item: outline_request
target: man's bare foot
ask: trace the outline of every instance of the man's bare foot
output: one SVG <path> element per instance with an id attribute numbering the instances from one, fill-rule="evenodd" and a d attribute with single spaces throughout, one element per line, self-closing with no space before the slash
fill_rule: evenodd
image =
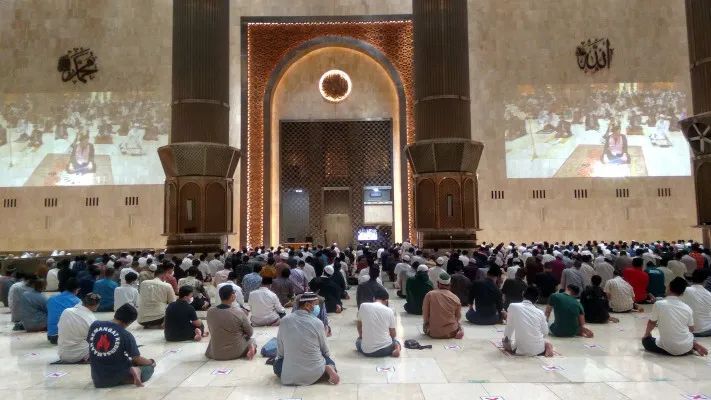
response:
<path id="1" fill-rule="evenodd" d="M 332 336 L 332 332 L 328 327 L 324 329 L 326 329 L 326 335 L 327 337 L 331 337 Z"/>
<path id="2" fill-rule="evenodd" d="M 202 335 L 203 338 L 205 338 L 209 337 L 209 332 L 204 332 Z"/>
<path id="3" fill-rule="evenodd" d="M 399 343 L 394 343 L 394 349 L 392 353 L 392 357 L 399 357 L 401 351 L 401 347 Z"/>
<path id="4" fill-rule="evenodd" d="M 200 330 L 201 329 L 195 328 L 194 333 L 194 341 L 196 342 L 200 342 L 202 338 L 202 334 Z"/>
<path id="5" fill-rule="evenodd" d="M 135 386 L 140 387 L 144 387 L 144 385 L 141 380 L 141 372 L 140 368 L 136 367 L 131 367 L 130 369 L 130 373 L 133 379 L 133 382 Z"/>
<path id="6" fill-rule="evenodd" d="M 580 329 L 579 336 L 581 336 L 586 338 L 590 338 L 594 337 L 594 333 L 589 329 L 585 327 L 581 327 Z"/>
<path id="7" fill-rule="evenodd" d="M 544 356 L 547 357 L 551 357 L 554 355 L 553 346 L 548 342 L 546 342 L 545 345 L 545 351 Z"/>
<path id="8" fill-rule="evenodd" d="M 335 385 L 336 384 L 340 383 L 340 378 L 336 371 L 334 367 L 329 365 L 326 365 L 325 370 L 329 377 L 328 382 Z"/>
<path id="9" fill-rule="evenodd" d="M 256 354 L 257 348 L 257 346 L 253 344 L 252 346 L 251 344 L 245 356 L 246 359 L 250 361 L 253 359 Z"/>
<path id="10" fill-rule="evenodd" d="M 341 313 L 342 311 L 342 307 L 339 305 L 337 305 L 336 309 L 336 313 Z"/>
<path id="11" fill-rule="evenodd" d="M 455 339 L 462 339 L 464 337 L 464 333 L 462 328 L 460 327 L 456 334 L 455 335 Z"/>
<path id="12" fill-rule="evenodd" d="M 609 321 L 615 323 L 619 323 L 620 320 L 618 318 L 614 317 L 609 317 Z"/>
<path id="13" fill-rule="evenodd" d="M 693 349 L 695 351 L 702 356 L 706 356 L 708 355 L 708 351 L 704 346 L 699 343 L 695 341 L 694 340 Z"/>

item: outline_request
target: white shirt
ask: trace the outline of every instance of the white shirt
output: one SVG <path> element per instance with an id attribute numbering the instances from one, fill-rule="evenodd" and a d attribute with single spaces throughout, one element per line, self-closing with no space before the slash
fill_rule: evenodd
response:
<path id="1" fill-rule="evenodd" d="M 235 291 L 236 297 L 235 301 L 233 302 L 233 306 L 237 307 L 242 306 L 244 306 L 244 297 L 242 289 L 237 285 L 230 281 L 229 281 L 218 284 L 216 288 L 217 290 L 218 296 L 219 298 L 219 291 L 223 286 L 228 285 L 232 286 L 233 290 Z"/>
<path id="2" fill-rule="evenodd" d="M 122 285 L 114 289 L 114 310 L 116 310 L 125 304 L 131 304 L 138 309 L 139 294 L 138 290 L 135 285 L 128 285 L 127 283 L 123 283 Z"/>
<path id="3" fill-rule="evenodd" d="M 675 296 L 670 296 L 662 300 L 658 300 L 653 306 L 650 316 L 650 321 L 657 322 L 657 327 L 659 330 L 659 336 L 656 340 L 656 345 L 673 355 L 682 355 L 692 350 L 694 338 L 688 327 L 694 327 L 694 322 L 692 309 L 679 298 Z"/>
<path id="4" fill-rule="evenodd" d="M 224 265 L 221 261 L 217 259 L 212 259 L 208 264 L 208 271 L 211 277 L 214 277 L 218 271 L 224 269 Z"/>
<path id="5" fill-rule="evenodd" d="M 632 310 L 634 303 L 633 299 L 634 297 L 634 291 L 631 285 L 620 276 L 617 276 L 610 280 L 608 280 L 604 287 L 604 292 L 608 294 L 611 309 L 615 312 L 626 312 Z"/>
<path id="6" fill-rule="evenodd" d="M 168 283 L 163 282 L 158 278 L 143 281 L 140 285 L 139 296 L 140 306 L 138 310 L 138 318 L 137 322 L 141 323 L 155 321 L 165 317 L 165 310 L 168 304 L 176 300 L 175 294 L 172 286 Z"/>
<path id="7" fill-rule="evenodd" d="M 673 272 L 676 277 L 680 277 L 684 278 L 687 270 L 686 266 L 683 262 L 676 260 L 671 260 L 670 262 L 669 260 L 667 267 Z"/>
<path id="8" fill-rule="evenodd" d="M 198 265 L 198 270 L 203 274 L 203 278 L 206 278 L 209 274 L 209 272 L 210 270 L 207 262 L 201 262 L 199 266 Z"/>
<path id="9" fill-rule="evenodd" d="M 180 268 L 185 271 L 192 267 L 192 263 L 193 259 L 187 257 L 183 259 L 180 265 Z"/>
<path id="10" fill-rule="evenodd" d="M 525 300 L 521 303 L 510 303 L 508 310 L 508 317 L 506 326 L 503 335 L 512 341 L 512 346 L 516 351 L 516 355 L 531 356 L 537 356 L 545 351 L 545 337 L 549 331 L 544 312 L 539 309 L 528 300 Z"/>
<path id="11" fill-rule="evenodd" d="M 314 268 L 311 264 L 305 263 L 302 270 L 306 276 L 308 282 L 309 282 L 316 277 L 316 273 Z"/>
<path id="12" fill-rule="evenodd" d="M 506 270 L 506 279 L 515 279 L 516 272 L 520 269 L 520 266 L 516 265 L 513 265 L 510 267 Z"/>
<path id="13" fill-rule="evenodd" d="M 601 277 L 602 281 L 600 287 L 604 288 L 607 281 L 608 281 L 614 278 L 614 267 L 606 261 L 601 262 L 596 264 L 595 268 L 595 274 Z"/>
<path id="14" fill-rule="evenodd" d="M 687 275 L 691 275 L 697 268 L 696 260 L 692 257 L 688 255 L 684 255 L 681 259 L 681 262 L 685 264 L 686 269 L 686 273 Z"/>
<path id="15" fill-rule="evenodd" d="M 692 309 L 694 321 L 694 331 L 699 333 L 711 330 L 711 293 L 702 286 L 703 285 L 695 284 L 686 289 L 683 295 L 679 298 Z"/>
<path id="16" fill-rule="evenodd" d="M 126 281 L 125 278 L 128 273 L 132 272 L 136 274 L 138 277 L 139 273 L 140 272 L 136 272 L 133 268 L 129 267 L 124 267 L 126 268 L 121 269 L 120 274 L 120 284 L 123 285 L 127 282 Z"/>
<path id="17" fill-rule="evenodd" d="M 61 360 L 65 362 L 79 362 L 89 355 L 89 345 L 86 340 L 90 326 L 96 319 L 92 311 L 85 307 L 83 304 L 79 303 L 74 307 L 66 309 L 61 314 L 58 324 L 58 354 Z"/>
<path id="18" fill-rule="evenodd" d="M 285 311 L 279 300 L 277 295 L 266 287 L 260 287 L 259 289 L 251 292 L 249 298 L 249 303 L 251 314 L 251 320 L 255 325 L 260 326 L 270 325 L 279 319 L 279 313 L 285 313 Z"/>
<path id="19" fill-rule="evenodd" d="M 57 291 L 59 282 L 58 281 L 58 273 L 59 269 L 57 268 L 53 268 L 48 271 L 46 281 L 46 291 L 51 292 Z"/>
<path id="20" fill-rule="evenodd" d="M 582 263 L 581 267 L 579 270 L 581 274 L 583 277 L 583 282 L 585 287 L 586 287 L 591 285 L 591 279 L 594 274 L 595 276 L 595 271 L 592 266 L 586 263 Z M 581 292 L 585 289 L 584 288 L 580 288 Z"/>
<path id="21" fill-rule="evenodd" d="M 396 320 L 393 310 L 379 302 L 372 303 L 362 303 L 358 312 L 358 319 L 362 324 L 362 335 L 361 348 L 364 353 L 371 353 L 392 345 L 392 339 L 389 329 L 396 329 Z"/>
<path id="22" fill-rule="evenodd" d="M 469 264 L 470 260 L 467 256 L 461 255 L 460 254 L 459 260 L 464 264 L 462 265 L 467 266 Z"/>
<path id="23" fill-rule="evenodd" d="M 437 282 L 440 274 L 445 271 L 439 266 L 436 266 L 428 270 L 428 276 L 430 280 L 433 284 Z"/>

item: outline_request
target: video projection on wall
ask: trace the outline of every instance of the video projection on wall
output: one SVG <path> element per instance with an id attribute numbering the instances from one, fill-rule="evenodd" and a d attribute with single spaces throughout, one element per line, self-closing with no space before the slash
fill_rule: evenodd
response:
<path id="1" fill-rule="evenodd" d="M 162 184 L 165 177 L 157 152 L 158 147 L 168 144 L 170 128 L 170 107 L 165 94 L 153 92 L 74 92 L 70 93 L 0 93 L 0 187 Z"/>
<path id="2" fill-rule="evenodd" d="M 686 118 L 690 107 L 687 95 L 680 91 L 676 83 L 658 82 L 654 83 L 620 83 L 614 84 L 518 86 L 507 98 L 504 107 L 504 126 L 507 172 L 507 178 L 634 177 L 689 176 L 691 172 L 689 147 L 678 125 L 679 120 Z"/>

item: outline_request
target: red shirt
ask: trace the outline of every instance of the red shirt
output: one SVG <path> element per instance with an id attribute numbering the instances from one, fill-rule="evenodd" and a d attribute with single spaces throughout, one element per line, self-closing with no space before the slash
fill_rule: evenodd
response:
<path id="1" fill-rule="evenodd" d="M 566 268 L 565 264 L 560 260 L 556 258 L 556 260 L 552 261 L 551 260 L 552 266 L 552 270 L 551 272 L 558 282 L 561 282 L 562 274 L 563 272 Z"/>
<path id="2" fill-rule="evenodd" d="M 173 288 L 175 293 L 178 293 L 177 281 L 176 278 L 170 275 L 166 274 L 164 274 L 161 279 L 162 281 L 170 284 Z"/>
<path id="3" fill-rule="evenodd" d="M 649 280 L 649 275 L 641 269 L 633 268 L 626 268 L 623 272 L 623 279 L 629 283 L 632 287 L 634 291 L 634 301 L 637 303 L 644 302 L 647 297 L 647 287 Z"/>
<path id="4" fill-rule="evenodd" d="M 697 269 L 703 269 L 704 267 L 705 260 L 704 256 L 700 253 L 696 252 L 691 252 L 689 255 L 696 260 L 697 265 Z"/>

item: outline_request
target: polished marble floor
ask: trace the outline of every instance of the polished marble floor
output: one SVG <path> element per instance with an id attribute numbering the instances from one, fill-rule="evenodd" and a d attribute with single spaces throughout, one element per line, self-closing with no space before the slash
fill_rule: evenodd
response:
<path id="1" fill-rule="evenodd" d="M 354 341 L 357 336 L 355 317 L 355 295 L 352 289 L 352 299 L 346 302 L 347 311 L 340 315 L 329 315 L 334 335 L 327 340 L 341 376 L 341 384 L 334 386 L 326 384 L 298 388 L 281 386 L 264 359 L 259 357 L 250 362 L 242 360 L 226 362 L 209 361 L 203 356 L 207 343 L 165 343 L 161 331 L 147 331 L 134 324 L 131 328 L 144 356 L 157 360 L 156 373 L 144 388 L 127 387 L 108 390 L 93 389 L 88 366 L 48 365 L 57 360 L 56 351 L 46 340 L 45 334 L 12 333 L 8 315 L 0 311 L 0 399 L 50 399 L 54 400 L 115 399 L 226 400 L 253 399 L 356 400 L 383 399 L 432 400 L 497 399 L 513 400 L 658 399 L 662 400 L 685 399 L 684 395 L 711 395 L 711 359 L 694 356 L 671 358 L 644 353 L 639 339 L 643 333 L 647 315 L 621 315 L 619 324 L 590 326 L 596 334 L 594 339 L 550 339 L 559 355 L 553 358 L 526 358 L 506 356 L 491 343 L 501 338 L 503 326 L 479 327 L 465 323 L 465 338 L 461 340 L 432 340 L 422 335 L 421 318 L 404 313 L 402 299 L 392 299 L 390 305 L 397 312 L 398 339 L 412 339 L 434 346 L 429 350 L 404 350 L 401 358 L 368 359 L 355 352 Z M 257 328 L 255 339 L 261 345 L 276 335 L 277 328 Z M 216 369 L 231 369 L 228 375 L 213 375 Z M 110 314 L 98 314 L 99 319 L 110 319 Z M 379 367 L 391 368 L 390 372 L 378 372 Z M 705 345 L 711 345 L 711 340 L 702 339 Z M 56 373 L 60 378 L 47 377 Z"/>

